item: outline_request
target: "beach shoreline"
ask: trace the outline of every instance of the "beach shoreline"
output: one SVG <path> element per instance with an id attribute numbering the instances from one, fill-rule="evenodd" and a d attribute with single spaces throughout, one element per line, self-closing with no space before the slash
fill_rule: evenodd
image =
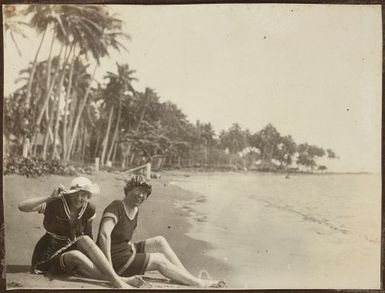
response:
<path id="1" fill-rule="evenodd" d="M 288 180 L 281 174 L 272 173 L 244 174 L 237 172 L 191 172 L 184 170 L 170 170 L 160 172 L 161 178 L 151 180 L 154 192 L 141 207 L 134 241 L 161 235 L 167 239 L 189 271 L 196 276 L 203 268 L 215 279 L 225 279 L 230 288 L 288 289 L 342 289 L 346 288 L 373 289 L 378 288 L 379 245 L 380 211 L 377 204 L 380 199 L 379 187 L 381 177 L 372 175 L 318 176 L 293 176 Z M 34 245 L 43 234 L 42 215 L 35 213 L 22 213 L 17 210 L 17 203 L 28 197 L 26 190 L 33 196 L 48 194 L 60 184 L 68 185 L 74 177 L 50 176 L 31 178 L 13 175 L 4 177 L 4 198 L 7 274 L 8 288 L 109 288 L 106 284 L 76 279 L 53 280 L 29 274 L 29 265 Z M 103 209 L 112 201 L 123 197 L 124 180 L 117 173 L 99 172 L 89 177 L 100 185 L 102 193 L 91 198 L 97 209 L 97 217 L 93 225 L 95 239 Z M 183 286 L 168 283 L 158 275 L 145 274 L 152 288 L 179 288 Z M 368 274 L 362 274 L 364 267 Z"/>
<path id="2" fill-rule="evenodd" d="M 35 178 L 31 178 L 15 175 L 3 176 L 3 191 L 5 226 L 5 236 L 6 264 L 7 268 L 6 279 L 7 288 L 106 288 L 106 284 L 82 279 L 74 279 L 54 280 L 41 276 L 29 274 L 29 267 L 34 245 L 45 232 L 42 224 L 43 216 L 36 213 L 21 213 L 17 208 L 18 203 L 28 197 L 26 189 L 31 196 L 42 196 L 49 193 L 60 184 L 67 186 L 73 178 L 54 175 Z M 161 235 L 165 237 L 185 265 L 194 275 L 198 275 L 199 271 L 203 269 L 208 270 L 214 278 L 220 278 L 222 271 L 230 269 L 221 262 L 207 255 L 211 245 L 204 241 L 193 239 L 186 235 L 191 228 L 191 210 L 184 208 L 188 203 L 197 199 L 198 195 L 183 189 L 170 183 L 173 175 L 166 172 L 160 179 L 152 180 L 153 188 L 153 193 L 140 209 L 137 231 L 134 235 L 134 241 Z M 90 200 L 96 205 L 97 217 L 93 224 L 94 241 L 97 236 L 98 228 L 103 209 L 113 200 L 123 198 L 123 190 L 124 182 L 116 173 L 99 172 L 89 177 L 100 185 L 101 195 L 96 195 Z M 152 282 L 150 277 L 151 287 L 160 288 L 168 288 L 178 286 L 161 282 Z"/>

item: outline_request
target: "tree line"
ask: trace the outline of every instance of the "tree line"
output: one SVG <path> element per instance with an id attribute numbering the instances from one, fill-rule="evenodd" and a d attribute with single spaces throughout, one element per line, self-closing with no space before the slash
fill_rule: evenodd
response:
<path id="1" fill-rule="evenodd" d="M 221 169 L 289 170 L 301 166 L 309 170 L 325 170 L 327 166 L 318 166 L 317 157 L 337 158 L 332 150 L 305 143 L 297 144 L 291 136 L 282 136 L 274 126 L 270 124 L 254 134 L 235 123 L 227 130 L 216 134 L 211 123 L 191 123 L 175 103 L 162 101 L 155 89 L 149 87 L 142 91 L 135 90 L 134 83 L 137 79 L 136 73 L 127 63 L 116 63 L 116 72 L 105 72 L 103 82 L 97 82 L 95 78 L 101 59 L 107 57 L 112 50 L 126 50 L 120 40 L 130 38 L 122 29 L 123 21 L 110 13 L 105 5 L 50 5 L 34 4 L 18 12 L 16 5 L 6 5 L 4 11 L 4 28 L 14 41 L 14 45 L 21 54 L 23 48 L 19 48 L 14 36 L 18 34 L 25 35 L 23 28 L 34 29 L 41 39 L 33 61 L 22 71 L 16 83 L 19 87 L 4 99 L 4 122 L 3 141 L 5 145 L 5 153 L 21 154 L 28 144 L 28 156 L 72 162 L 92 163 L 99 156 L 101 165 L 110 165 L 125 168 L 151 162 L 155 168 L 199 167 Z M 19 14 L 29 19 L 29 23 L 20 22 Z M 44 50 L 49 52 L 45 59 L 40 56 Z"/>

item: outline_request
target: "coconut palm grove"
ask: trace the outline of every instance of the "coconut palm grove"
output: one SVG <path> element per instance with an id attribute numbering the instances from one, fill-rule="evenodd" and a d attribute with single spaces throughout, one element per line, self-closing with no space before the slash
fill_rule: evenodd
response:
<path id="1" fill-rule="evenodd" d="M 190 121 L 175 103 L 167 101 L 167 97 L 160 97 L 156 89 L 149 87 L 142 92 L 135 89 L 134 82 L 140 78 L 129 64 L 116 60 L 115 72 L 104 72 L 99 62 L 115 50 L 128 50 L 122 44 L 122 40 L 129 39 L 129 34 L 122 29 L 123 21 L 110 13 L 107 6 L 97 5 L 44 5 L 36 4 L 23 6 L 4 5 L 4 34 L 13 41 L 6 45 L 15 47 L 15 58 L 31 48 L 19 47 L 16 36 L 28 37 L 28 33 L 33 29 L 39 36 L 39 45 L 32 60 L 20 73 L 16 81 L 17 89 L 4 98 L 3 136 L 4 152 L 4 174 L 16 173 L 31 176 L 36 176 L 48 173 L 67 173 L 77 167 L 86 168 L 94 164 L 95 158 L 99 158 L 101 168 L 124 170 L 149 162 L 155 170 L 166 168 L 190 168 L 220 170 L 294 171 L 325 171 L 328 167 L 317 163 L 320 157 L 338 158 L 333 151 L 305 142 L 297 142 L 289 135 L 283 137 L 271 123 L 254 133 L 234 122 L 230 128 L 216 133 L 211 122 Z M 102 72 L 104 79 L 98 82 L 94 76 L 97 71 Z"/>

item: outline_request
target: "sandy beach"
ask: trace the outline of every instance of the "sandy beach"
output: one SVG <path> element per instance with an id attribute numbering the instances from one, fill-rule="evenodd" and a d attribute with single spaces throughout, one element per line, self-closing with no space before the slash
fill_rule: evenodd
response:
<path id="1" fill-rule="evenodd" d="M 42 224 L 43 216 L 37 213 L 23 213 L 17 210 L 17 206 L 20 201 L 32 196 L 41 196 L 49 193 L 60 184 L 69 185 L 73 177 L 49 176 L 37 178 L 29 178 L 13 175 L 4 177 L 4 183 L 3 188 L 4 200 L 6 264 L 7 265 L 6 280 L 7 288 L 108 288 L 108 285 L 103 282 L 78 278 L 50 279 L 40 275 L 33 275 L 29 273 L 29 267 L 34 246 L 37 241 L 45 233 Z M 141 207 L 137 232 L 134 236 L 134 241 L 159 235 L 164 235 L 189 270 L 196 276 L 201 269 L 207 269 L 213 278 L 218 278 L 229 270 L 227 266 L 204 253 L 211 247 L 207 242 L 193 239 L 185 235 L 192 226 L 188 221 L 188 210 L 181 208 L 184 202 L 193 200 L 198 195 L 169 184 L 170 177 L 163 175 L 161 179 L 152 180 L 153 188 L 153 194 Z M 93 224 L 94 236 L 96 238 L 101 215 L 105 206 L 113 200 L 122 198 L 124 182 L 115 173 L 100 172 L 97 174 L 89 177 L 98 183 L 102 191 L 100 195 L 91 198 L 97 209 L 97 217 Z M 184 287 L 166 281 L 156 274 L 145 274 L 146 287 L 163 288 Z"/>
<path id="2" fill-rule="evenodd" d="M 133 240 L 138 240 L 160 235 L 166 237 L 187 268 L 196 276 L 204 268 L 214 279 L 225 279 L 230 288 L 290 289 L 377 289 L 380 284 L 380 242 L 381 198 L 380 187 L 381 177 L 377 175 L 294 175 L 289 179 L 279 174 L 220 172 L 205 173 L 181 171 L 163 171 L 161 179 L 152 179 L 153 195 L 142 205 L 139 216 L 139 226 Z M 7 283 L 8 288 L 109 288 L 104 282 L 76 278 L 54 279 L 29 274 L 29 265 L 34 245 L 43 234 L 42 215 L 35 213 L 20 213 L 17 208 L 18 202 L 30 196 L 44 195 L 60 184 L 69 185 L 71 177 L 52 176 L 29 178 L 14 175 L 4 177 L 4 204 L 5 208 Z M 90 177 L 100 185 L 102 193 L 91 198 L 97 208 L 97 217 L 94 223 L 94 237 L 96 237 L 102 211 L 109 202 L 122 197 L 123 180 L 114 173 L 101 172 Z M 180 288 L 180 285 L 170 283 L 158 274 L 151 273 L 144 276 L 146 281 L 145 288 Z"/>
<path id="3" fill-rule="evenodd" d="M 172 182 L 184 189 L 200 193 L 201 197 L 186 206 L 193 210 L 190 220 L 193 225 L 188 234 L 195 239 L 205 240 L 214 245 L 207 254 L 231 266 L 231 274 L 226 274 L 225 278 L 233 288 L 283 289 L 378 289 L 380 285 L 381 215 L 381 176 L 377 174 L 294 174 L 288 178 L 282 174 L 260 173 L 214 172 L 210 173 L 194 173 L 190 177 L 176 176 Z"/>

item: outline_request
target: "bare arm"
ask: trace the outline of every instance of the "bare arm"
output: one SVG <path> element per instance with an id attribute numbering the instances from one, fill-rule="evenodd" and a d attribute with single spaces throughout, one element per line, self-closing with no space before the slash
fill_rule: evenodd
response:
<path id="1" fill-rule="evenodd" d="M 23 212 L 29 212 L 38 211 L 41 209 L 41 205 L 46 202 L 48 202 L 63 195 L 62 190 L 63 192 L 63 187 L 59 187 L 59 188 L 54 190 L 51 194 L 52 195 L 40 197 L 28 199 L 21 202 L 18 206 L 19 210 Z"/>
<path id="2" fill-rule="evenodd" d="M 112 264 L 111 255 L 111 233 L 116 223 L 114 218 L 108 217 L 104 217 L 101 222 L 100 227 L 98 243 L 100 248 L 101 249 L 108 260 L 110 264 Z"/>
<path id="3" fill-rule="evenodd" d="M 89 236 L 92 240 L 93 238 L 93 233 L 92 224 L 93 220 L 89 220 L 87 223 L 84 233 L 84 234 Z"/>

